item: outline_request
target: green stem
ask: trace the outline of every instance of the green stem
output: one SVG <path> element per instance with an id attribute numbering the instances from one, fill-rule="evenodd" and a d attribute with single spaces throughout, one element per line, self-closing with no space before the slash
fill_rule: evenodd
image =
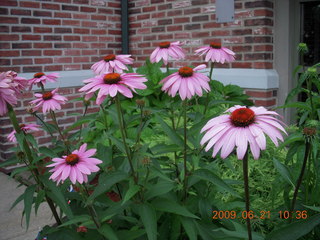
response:
<path id="1" fill-rule="evenodd" d="M 15 130 L 18 134 L 21 133 L 21 130 L 18 123 L 14 110 L 10 104 L 7 104 L 8 112 L 9 117 L 12 123 Z M 23 138 L 23 148 L 26 153 L 28 161 L 28 162 L 25 161 L 26 166 L 30 169 L 31 169 L 29 165 L 33 163 L 33 159 L 29 144 L 28 143 L 25 138 L 24 140 Z M 46 193 L 45 194 L 45 195 L 47 202 L 49 206 L 58 225 L 61 225 L 61 221 L 57 213 L 52 200 L 48 197 Z M 38 176 L 39 176 L 37 169 L 34 169 L 34 171 L 30 170 L 30 171 L 36 182 L 40 187 L 41 189 L 45 188 L 43 184 L 40 180 Z"/>
<path id="2" fill-rule="evenodd" d="M 101 224 L 100 224 L 98 216 L 93 205 L 88 203 L 87 208 L 92 219 L 98 230 L 101 226 Z M 88 198 L 90 194 L 89 194 L 88 190 L 85 185 L 80 185 L 80 189 L 82 189 L 82 191 L 85 201 L 87 201 L 87 197 Z"/>
<path id="3" fill-rule="evenodd" d="M 46 127 L 49 133 L 53 140 L 54 137 L 53 134 L 46 123 L 35 113 L 33 115 Z"/>
<path id="4" fill-rule="evenodd" d="M 62 133 L 57 121 L 55 114 L 55 112 L 51 110 L 50 111 L 50 112 L 52 119 L 54 122 L 57 128 L 62 141 L 63 141 L 64 144 L 67 149 L 68 153 L 70 153 L 69 145 L 66 140 Z"/>
<path id="5" fill-rule="evenodd" d="M 166 72 L 168 76 L 169 74 L 169 64 L 167 64 L 166 67 Z"/>
<path id="6" fill-rule="evenodd" d="M 82 132 L 83 124 L 81 124 L 79 132 L 79 136 L 78 141 L 79 143 L 81 139 L 81 136 Z M 85 109 L 82 117 L 84 117 L 86 115 L 88 107 L 87 103 L 85 106 Z"/>
<path id="7" fill-rule="evenodd" d="M 132 175 L 133 175 L 135 183 L 137 183 L 137 179 L 135 173 L 132 161 L 132 159 L 130 151 L 126 142 L 126 137 L 124 132 L 124 128 L 122 118 L 121 112 L 122 113 L 121 109 L 121 105 L 117 94 L 115 98 L 115 99 L 117 110 L 118 118 L 120 127 L 120 131 L 122 136 L 123 142 L 127 156 L 130 166 Z"/>
<path id="8" fill-rule="evenodd" d="M 315 113 L 314 108 L 312 93 L 312 79 L 310 76 L 307 80 L 308 97 L 310 99 L 311 111 L 310 117 L 311 119 L 315 119 L 314 114 Z"/>
<path id="9" fill-rule="evenodd" d="M 247 225 L 248 239 L 251 240 L 252 240 L 251 224 L 250 219 L 248 216 L 248 214 L 250 210 L 250 204 L 249 187 L 248 169 L 248 153 L 247 151 L 243 159 L 243 171 L 244 181 L 245 199 L 245 203 L 247 215 L 246 221 Z"/>
<path id="10" fill-rule="evenodd" d="M 184 152 L 183 150 L 184 156 L 184 198 L 188 197 L 187 196 L 187 101 L 185 100 L 184 99 L 183 104 L 184 110 L 183 108 L 184 116 Z"/>
<path id="11" fill-rule="evenodd" d="M 305 151 L 304 155 L 304 159 L 300 173 L 299 178 L 298 178 L 294 193 L 291 206 L 290 212 L 293 212 L 294 210 L 297 197 L 299 189 L 303 179 L 303 177 L 307 163 L 311 147 L 311 145 L 309 141 L 306 141 Z"/>
<path id="12" fill-rule="evenodd" d="M 206 100 L 205 104 L 204 115 L 206 114 L 208 108 L 209 102 L 209 92 L 207 92 L 206 95 Z M 209 75 L 210 81 L 212 80 L 212 76 L 214 65 L 213 61 L 212 63 L 211 61 L 210 71 Z"/>

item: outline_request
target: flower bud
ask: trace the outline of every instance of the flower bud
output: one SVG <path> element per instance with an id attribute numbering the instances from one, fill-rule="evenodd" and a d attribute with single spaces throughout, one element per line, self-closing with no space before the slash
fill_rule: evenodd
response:
<path id="1" fill-rule="evenodd" d="M 303 130 L 303 134 L 306 136 L 311 137 L 315 135 L 316 135 L 317 131 L 315 127 L 305 127 Z"/>
<path id="2" fill-rule="evenodd" d="M 298 46 L 298 52 L 304 54 L 308 52 L 308 48 L 306 43 L 299 43 Z"/>
<path id="3" fill-rule="evenodd" d="M 80 226 L 77 228 L 77 232 L 87 232 L 88 230 L 87 231 L 87 227 L 83 226 Z"/>
<path id="4" fill-rule="evenodd" d="M 137 98 L 136 103 L 139 107 L 144 107 L 145 105 L 145 101 L 142 99 L 138 99 Z"/>
<path id="5" fill-rule="evenodd" d="M 144 110 L 143 113 L 144 118 L 145 117 L 149 117 L 151 115 L 151 111 L 149 110 Z"/>

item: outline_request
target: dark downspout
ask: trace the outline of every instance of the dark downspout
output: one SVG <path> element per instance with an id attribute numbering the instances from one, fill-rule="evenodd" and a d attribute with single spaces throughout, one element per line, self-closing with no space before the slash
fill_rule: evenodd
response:
<path id="1" fill-rule="evenodd" d="M 129 30 L 128 11 L 128 0 L 121 0 L 121 28 L 122 44 L 121 43 L 122 50 L 122 54 L 128 54 L 129 52 Z"/>

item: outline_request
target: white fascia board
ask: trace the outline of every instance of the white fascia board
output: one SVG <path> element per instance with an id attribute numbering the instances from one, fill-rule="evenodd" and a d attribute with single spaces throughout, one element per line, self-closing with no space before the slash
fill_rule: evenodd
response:
<path id="1" fill-rule="evenodd" d="M 275 89 L 279 88 L 279 76 L 276 70 L 272 69 L 243 69 L 239 68 L 235 69 L 218 68 L 213 70 L 213 79 L 217 80 L 225 84 L 234 84 L 246 89 Z M 60 76 L 57 83 L 47 82 L 46 87 L 47 88 L 79 87 L 84 85 L 83 80 L 94 77 L 94 73 L 90 70 L 78 70 L 76 71 L 56 71 Z M 23 73 L 18 76 L 23 77 L 29 79 L 33 78 L 33 73 Z M 209 68 L 199 71 L 208 75 L 210 70 Z M 34 85 L 34 90 L 40 89 L 35 86 Z M 162 68 L 163 73 L 167 69 Z M 51 72 L 46 72 L 47 75 Z"/>

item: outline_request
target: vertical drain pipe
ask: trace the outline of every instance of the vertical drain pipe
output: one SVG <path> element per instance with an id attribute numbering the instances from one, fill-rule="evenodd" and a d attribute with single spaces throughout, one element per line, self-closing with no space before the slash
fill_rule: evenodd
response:
<path id="1" fill-rule="evenodd" d="M 128 0 L 121 0 L 121 33 L 122 41 L 121 45 L 122 49 L 122 54 L 129 54 L 129 30 L 128 11 Z"/>

